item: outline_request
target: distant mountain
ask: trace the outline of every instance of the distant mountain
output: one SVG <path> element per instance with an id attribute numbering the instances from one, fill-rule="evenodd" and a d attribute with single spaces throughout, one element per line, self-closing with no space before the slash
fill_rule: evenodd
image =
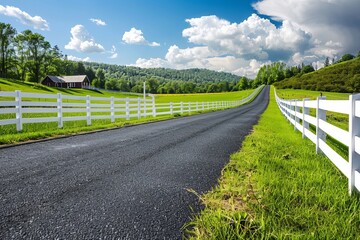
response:
<path id="1" fill-rule="evenodd" d="M 302 89 L 318 91 L 339 92 L 346 92 L 351 93 L 360 92 L 360 56 L 351 60 L 338 63 L 325 67 L 316 71 L 298 76 L 291 77 L 275 83 L 273 84 L 277 88 L 283 88 Z"/>

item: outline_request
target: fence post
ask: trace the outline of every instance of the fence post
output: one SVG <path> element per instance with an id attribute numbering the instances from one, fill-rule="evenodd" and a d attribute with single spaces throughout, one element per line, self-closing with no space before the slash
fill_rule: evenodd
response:
<path id="1" fill-rule="evenodd" d="M 156 117 L 156 109 L 155 102 L 155 98 L 152 94 L 152 111 L 153 117 Z"/>
<path id="2" fill-rule="evenodd" d="M 147 109 L 146 103 L 146 99 L 144 96 L 143 103 L 143 114 L 146 119 L 146 114 L 147 110 L 146 107 Z"/>
<path id="3" fill-rule="evenodd" d="M 202 102 L 202 111 L 206 110 L 205 109 L 205 104 L 206 103 Z"/>
<path id="4" fill-rule="evenodd" d="M 86 111 L 87 115 L 86 113 L 87 119 L 87 125 L 91 125 L 91 108 L 90 101 L 90 97 L 88 94 L 86 97 L 86 107 L 87 113 Z"/>
<path id="5" fill-rule="evenodd" d="M 173 115 L 173 104 L 174 103 L 170 102 L 170 114 Z"/>
<path id="6" fill-rule="evenodd" d="M 191 102 L 188 102 L 188 112 L 190 116 L 191 113 Z"/>
<path id="7" fill-rule="evenodd" d="M 138 119 L 142 118 L 141 117 L 141 100 L 138 96 L 138 102 L 137 109 L 138 111 L 137 110 Z"/>
<path id="8" fill-rule="evenodd" d="M 129 120 L 130 118 L 129 102 L 129 98 L 127 96 L 126 101 L 126 110 L 125 108 L 126 114 L 126 120 Z"/>
<path id="9" fill-rule="evenodd" d="M 183 102 L 180 103 L 181 107 L 180 105 L 181 110 L 180 108 L 181 111 L 181 114 L 183 114 Z"/>
<path id="10" fill-rule="evenodd" d="M 114 105 L 114 97 L 112 96 L 110 100 L 110 105 L 111 105 L 110 109 L 111 113 L 111 122 L 114 122 L 115 120 Z"/>
<path id="11" fill-rule="evenodd" d="M 305 135 L 305 129 L 309 130 L 309 124 L 306 120 L 305 122 L 305 115 L 309 115 L 310 109 L 307 107 L 305 107 L 305 102 L 310 99 L 309 98 L 305 98 L 303 99 L 302 112 L 303 116 L 302 129 L 302 138 L 303 138 L 307 137 Z"/>
<path id="12" fill-rule="evenodd" d="M 356 116 L 356 101 L 358 101 L 358 105 L 360 105 L 360 94 L 355 94 L 357 95 L 350 95 L 349 98 L 350 107 L 349 120 L 349 132 L 350 136 L 349 153 L 349 168 L 350 172 L 349 177 L 349 191 L 350 195 L 351 195 L 354 189 L 355 183 L 355 173 L 360 170 L 360 148 L 358 145 L 356 150 L 356 142 L 359 146 L 360 138 L 360 116 Z"/>
<path id="13" fill-rule="evenodd" d="M 326 142 L 326 133 L 322 130 L 319 128 L 319 124 L 320 120 L 322 120 L 326 121 L 326 111 L 319 108 L 320 99 L 321 100 L 326 100 L 326 99 L 325 95 L 324 97 L 318 97 L 317 100 L 316 117 L 316 153 L 320 153 L 321 151 L 319 145 L 319 143 L 320 139 Z"/>
<path id="14" fill-rule="evenodd" d="M 198 113 L 199 109 L 198 102 L 196 102 L 196 110 Z"/>
<path id="15" fill-rule="evenodd" d="M 17 121 L 16 126 L 17 131 L 21 131 L 23 130 L 22 117 L 22 98 L 20 89 L 15 91 L 16 95 L 15 99 L 16 103 L 16 117 Z"/>
<path id="16" fill-rule="evenodd" d="M 59 93 L 57 95 L 57 108 L 58 112 L 57 110 L 58 124 L 58 128 L 63 128 L 63 121 L 62 104 L 62 95 L 63 94 Z"/>

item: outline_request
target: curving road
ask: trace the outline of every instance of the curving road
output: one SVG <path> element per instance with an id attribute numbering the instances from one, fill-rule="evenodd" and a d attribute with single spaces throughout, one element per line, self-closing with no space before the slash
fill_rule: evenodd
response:
<path id="1" fill-rule="evenodd" d="M 193 189 L 202 194 L 215 185 L 222 169 L 228 161 L 230 154 L 238 150 L 244 138 L 250 131 L 268 104 L 269 89 L 267 85 L 253 102 L 238 108 L 164 121 L 95 133 L 0 149 L 0 239 L 179 239 L 183 235 L 181 228 L 188 221 L 190 216 L 201 209 L 198 199 L 186 189 Z"/>

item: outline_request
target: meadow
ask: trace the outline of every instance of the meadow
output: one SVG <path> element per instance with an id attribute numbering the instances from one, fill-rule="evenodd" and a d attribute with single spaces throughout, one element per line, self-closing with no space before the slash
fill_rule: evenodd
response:
<path id="1" fill-rule="evenodd" d="M 127 120 L 123 118 L 118 118 L 113 122 L 109 119 L 100 119 L 92 120 L 91 126 L 87 126 L 87 122 L 83 120 L 79 121 L 64 122 L 63 128 L 58 128 L 58 122 L 34 123 L 23 124 L 23 130 L 18 132 L 15 125 L 10 125 L 0 126 L 0 144 L 8 144 L 59 136 L 68 135 L 92 131 L 102 129 L 116 128 L 131 124 L 168 119 L 175 117 L 190 115 L 187 111 L 188 104 L 185 104 L 183 114 L 164 115 L 155 117 L 151 116 L 144 118 L 132 117 Z M 27 92 L 43 94 L 52 94 L 61 93 L 65 95 L 82 96 L 89 95 L 93 97 L 104 97 L 108 98 L 112 96 L 116 98 L 142 98 L 141 94 L 126 93 L 95 90 L 79 89 L 71 89 L 51 88 L 43 85 L 5 79 L 0 79 L 0 87 L 1 91 L 11 91 L 20 90 L 23 92 Z M 244 91 L 225 93 L 197 94 L 187 94 L 155 95 L 155 101 L 157 104 L 173 102 L 202 102 L 225 101 L 233 101 L 242 99 L 250 95 L 254 89 Z M 28 118 L 57 118 L 57 112 L 51 113 L 23 113 L 23 117 Z M 86 112 L 79 113 L 75 112 L 67 112 L 62 114 L 65 117 L 73 117 L 86 116 Z M 57 99 L 23 98 L 26 101 L 38 101 L 53 102 Z M 0 114 L 0 119 L 11 119 L 15 118 L 15 113 Z M 110 116 L 110 112 L 99 112 L 91 112 L 92 116 Z M 91 102 L 97 104 L 109 104 L 109 101 L 100 100 Z M 213 110 L 199 110 L 190 114 L 195 114 Z M 75 100 L 71 102 L 84 104 L 84 100 Z M 0 100 L 10 100 L 9 97 L 0 97 Z M 114 114 L 125 114 L 122 112 L 118 112 Z M 129 113 L 136 115 L 133 110 Z M 151 109 L 146 112 L 150 115 Z M 163 109 L 158 109 L 159 112 L 164 111 Z M 63 101 L 69 103 L 67 99 Z M 146 98 L 150 100 L 151 96 Z"/>

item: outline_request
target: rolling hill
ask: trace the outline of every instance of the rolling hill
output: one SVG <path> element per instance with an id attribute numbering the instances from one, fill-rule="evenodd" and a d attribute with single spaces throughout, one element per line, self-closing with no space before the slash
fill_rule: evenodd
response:
<path id="1" fill-rule="evenodd" d="M 344 92 L 351 93 L 360 92 L 360 58 L 358 58 L 328 66 L 313 72 L 288 78 L 274 84 L 275 87 L 281 89 L 288 88 L 297 89 L 301 89 L 317 91 L 338 92 Z"/>

